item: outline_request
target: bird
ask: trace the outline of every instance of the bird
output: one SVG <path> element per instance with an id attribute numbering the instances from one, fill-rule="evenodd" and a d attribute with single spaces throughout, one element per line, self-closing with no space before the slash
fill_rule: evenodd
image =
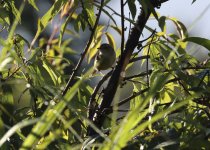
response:
<path id="1" fill-rule="evenodd" d="M 116 60 L 116 54 L 113 48 L 110 44 L 104 43 L 98 48 L 98 51 L 95 58 L 94 65 L 94 69 L 93 74 L 94 74 L 99 71 L 100 72 L 102 70 L 106 70 L 112 67 Z"/>

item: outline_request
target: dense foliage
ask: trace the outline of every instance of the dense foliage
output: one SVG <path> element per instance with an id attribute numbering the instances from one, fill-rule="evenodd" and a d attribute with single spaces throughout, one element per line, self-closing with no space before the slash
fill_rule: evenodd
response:
<path id="1" fill-rule="evenodd" d="M 210 51 L 210 40 L 200 37 L 190 37 L 186 26 L 174 17 L 160 16 L 157 11 L 169 0 L 150 1 L 142 0 L 121 0 L 118 5 L 121 13 L 110 7 L 111 0 L 103 0 L 99 1 L 89 0 L 50 0 L 51 7 L 36 20 L 35 31 L 31 42 L 24 32 L 18 32 L 22 22 L 30 18 L 24 18 L 23 13 L 27 7 L 36 12 L 41 12 L 36 4 L 42 2 L 34 0 L 23 0 L 19 2 L 12 0 L 5 0 L 0 2 L 0 91 L 0 149 L 94 149 L 98 148 L 105 149 L 210 149 L 210 67 L 209 56 L 202 61 L 190 54 L 189 45 L 193 50 L 197 44 Z M 92 62 L 97 52 L 97 48 L 105 41 L 110 44 L 116 51 L 118 61 L 115 68 L 107 73 L 92 75 Z M 167 27 L 168 21 L 172 23 L 177 32 L 168 34 Z M 156 28 L 146 25 L 147 19 L 152 19 L 160 28 Z M 131 17 L 124 16 L 125 6 L 130 10 Z M 110 20 L 103 23 L 101 14 L 106 15 Z M 143 36 L 141 29 L 150 33 L 150 37 Z M 83 38 L 86 44 L 81 44 L 76 42 Z M 136 35 L 133 31 L 138 31 L 141 39 Z M 116 22 L 117 17 L 121 19 L 120 23 Z M 73 42 L 77 43 L 80 47 L 75 47 Z M 125 26 L 127 22 L 131 26 Z M 93 88 L 93 82 L 97 83 Z M 131 73 L 133 67 L 135 71 Z M 96 82 L 95 78 L 100 79 Z M 139 21 L 141 17 L 145 18 Z M 119 93 L 123 93 L 122 97 Z"/>

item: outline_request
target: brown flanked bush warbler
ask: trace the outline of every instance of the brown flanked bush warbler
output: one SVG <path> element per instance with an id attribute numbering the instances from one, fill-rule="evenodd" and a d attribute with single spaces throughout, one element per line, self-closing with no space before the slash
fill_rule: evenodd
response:
<path id="1" fill-rule="evenodd" d="M 101 45 L 98 49 L 98 51 L 95 58 L 94 65 L 94 70 L 92 74 L 92 75 L 99 71 L 104 70 L 106 70 L 112 67 L 116 60 L 116 54 L 113 48 L 109 44 L 105 43 Z"/>

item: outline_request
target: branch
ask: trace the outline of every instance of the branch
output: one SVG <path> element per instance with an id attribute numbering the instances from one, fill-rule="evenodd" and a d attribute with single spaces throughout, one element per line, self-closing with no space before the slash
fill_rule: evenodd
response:
<path id="1" fill-rule="evenodd" d="M 93 28 L 92 32 L 90 36 L 90 38 L 82 54 L 81 55 L 81 56 L 76 66 L 73 70 L 72 74 L 70 76 L 66 86 L 64 89 L 63 93 L 62 91 L 62 96 L 64 96 L 67 92 L 69 88 L 73 85 L 74 78 L 81 65 L 83 60 L 84 60 L 86 54 L 93 40 L 96 29 L 100 18 L 104 2 L 104 0 L 101 0 L 100 6 L 96 21 Z"/>
<path id="2" fill-rule="evenodd" d="M 143 77 L 147 75 L 152 73 L 152 70 L 147 70 L 149 71 L 144 72 L 131 76 L 126 77 L 123 79 L 124 81 L 128 80 L 139 77 Z"/>
<path id="3" fill-rule="evenodd" d="M 134 93 L 129 97 L 121 101 L 117 104 L 118 106 L 118 107 L 126 103 L 136 97 L 144 93 L 149 90 L 149 88 L 145 88 L 147 89 L 144 89 L 136 93 Z M 112 107 L 112 106 L 111 105 L 111 107 Z"/>
<path id="4" fill-rule="evenodd" d="M 101 103 L 98 109 L 94 115 L 93 122 L 98 128 L 101 128 L 105 118 L 103 117 L 106 113 L 106 111 L 105 110 L 110 107 L 118 87 L 118 86 L 122 79 L 122 74 L 123 74 L 126 67 L 129 62 L 131 56 L 136 46 L 138 45 L 139 39 L 146 24 L 147 20 L 148 20 L 151 13 L 152 12 L 148 9 L 147 14 L 142 8 L 140 14 L 141 15 L 139 15 L 135 25 L 130 33 L 130 34 L 126 43 L 125 49 L 121 55 L 120 59 L 117 65 L 114 70 L 112 75 L 104 92 L 103 98 Z M 160 7 L 162 1 L 152 0 L 151 1 L 151 2 L 153 5 L 153 7 Z M 94 132 L 89 132 L 89 136 L 96 134 L 96 132 L 92 131 Z M 166 1 L 168 0 L 163 0 Z"/>
<path id="5" fill-rule="evenodd" d="M 142 72 L 138 74 L 126 77 L 123 79 L 124 81 L 129 80 L 134 78 L 143 77 L 152 73 L 152 70 L 147 71 L 149 72 Z M 208 67 L 202 66 L 190 66 L 186 67 L 183 67 L 179 69 L 182 70 L 182 71 L 192 69 L 193 70 L 208 69 Z M 167 70 L 163 70 L 163 72 L 169 72 L 174 71 L 176 70 L 170 69 L 165 69 Z M 140 56 L 139 59 L 144 59 L 145 59 L 142 55 L 142 58 Z M 132 59 L 131 60 L 132 62 Z"/>
<path id="6" fill-rule="evenodd" d="M 151 57 L 149 55 L 145 55 L 143 56 L 142 56 L 130 59 L 129 63 L 135 62 L 143 59 L 149 59 Z"/>
<path id="7" fill-rule="evenodd" d="M 95 112 L 95 107 L 96 109 L 95 105 L 96 107 L 96 101 L 95 103 L 96 98 L 95 98 L 99 90 L 102 85 L 108 78 L 112 73 L 113 72 L 112 70 L 109 72 L 104 76 L 103 77 L 99 82 L 96 87 L 95 87 L 92 95 L 91 96 L 88 106 L 88 119 L 91 120 L 92 120 L 93 116 Z"/>

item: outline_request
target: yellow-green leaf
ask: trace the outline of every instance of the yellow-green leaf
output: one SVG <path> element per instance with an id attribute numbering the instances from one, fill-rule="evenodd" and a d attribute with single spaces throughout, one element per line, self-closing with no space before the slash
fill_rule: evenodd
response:
<path id="1" fill-rule="evenodd" d="M 57 0 L 42 18 L 38 20 L 38 26 L 37 24 L 38 28 L 36 34 L 31 44 L 31 48 L 33 46 L 36 40 L 41 33 L 47 26 L 48 24 L 55 16 L 56 15 L 58 14 L 62 7 L 66 2 L 68 0 Z"/>
<path id="2" fill-rule="evenodd" d="M 188 32 L 187 29 L 184 24 L 176 19 L 177 18 L 168 17 L 169 21 L 170 20 L 176 25 L 177 31 L 178 32 L 181 39 L 183 39 L 187 37 L 188 36 Z"/>
<path id="3" fill-rule="evenodd" d="M 115 49 L 113 50 L 116 50 L 116 46 L 115 41 L 113 37 L 110 33 L 106 32 L 105 34 L 109 44 Z"/>
<path id="4" fill-rule="evenodd" d="M 35 2 L 35 0 L 28 0 L 29 4 L 32 6 L 34 6 L 32 7 L 38 11 L 39 10 Z"/>
<path id="5" fill-rule="evenodd" d="M 89 62 L 90 64 L 91 59 L 93 59 L 97 52 L 99 47 L 100 47 L 101 43 L 101 39 L 99 39 L 95 42 L 97 43 L 94 43 L 94 46 L 93 44 L 89 50 L 88 64 Z"/>
<path id="6" fill-rule="evenodd" d="M 122 29 L 116 26 L 111 25 L 111 26 L 115 31 L 121 35 L 122 35 Z"/>
<path id="7" fill-rule="evenodd" d="M 202 46 L 209 50 L 210 50 L 210 40 L 208 39 L 203 38 L 199 37 L 190 37 L 186 38 L 182 41 L 186 42 L 189 41 L 187 42 L 192 42 Z"/>
<path id="8" fill-rule="evenodd" d="M 90 62 L 93 57 L 94 57 L 97 52 L 97 48 L 100 47 L 101 41 L 101 37 L 103 33 L 102 30 L 103 32 L 104 26 L 99 25 L 98 27 L 97 25 L 96 33 L 95 31 L 94 38 L 87 53 L 88 59 L 88 63 Z"/>

